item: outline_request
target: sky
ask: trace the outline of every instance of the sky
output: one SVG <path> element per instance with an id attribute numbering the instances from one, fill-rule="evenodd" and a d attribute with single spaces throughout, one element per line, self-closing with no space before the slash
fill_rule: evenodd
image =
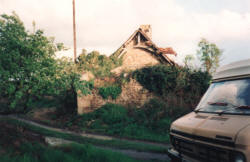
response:
<path id="1" fill-rule="evenodd" d="M 223 52 L 221 64 L 226 64 L 235 61 L 250 58 L 250 0 L 153 0 L 76 0 L 77 51 L 79 55 L 83 48 L 89 51 L 97 50 L 104 54 L 109 55 L 119 48 L 141 24 L 150 24 L 152 27 L 152 37 L 154 43 L 160 47 L 171 47 L 178 53 L 177 62 L 181 62 L 187 54 L 196 54 L 197 44 L 201 38 L 205 38 L 209 41 L 216 44 Z M 36 21 L 36 28 L 44 30 L 46 36 L 55 36 L 55 41 L 64 43 L 66 47 L 73 48 L 72 27 L 72 0 L 0 0 L 0 14 L 6 13 L 10 15 L 13 10 L 17 13 L 26 26 L 27 30 L 32 31 L 32 22 Z M 73 51 L 69 50 L 62 53 L 62 55 L 73 56 Z"/>

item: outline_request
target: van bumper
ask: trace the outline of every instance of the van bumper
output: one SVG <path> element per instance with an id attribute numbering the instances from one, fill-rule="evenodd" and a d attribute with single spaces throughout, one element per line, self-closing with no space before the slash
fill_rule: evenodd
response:
<path id="1" fill-rule="evenodd" d="M 182 158 L 179 153 L 180 152 L 178 152 L 172 148 L 169 148 L 167 153 L 169 157 L 172 161 L 181 162 L 182 162 Z"/>
<path id="2" fill-rule="evenodd" d="M 196 162 L 196 160 L 185 158 L 184 157 L 180 155 L 180 153 L 173 148 L 169 148 L 167 153 L 172 162 Z"/>

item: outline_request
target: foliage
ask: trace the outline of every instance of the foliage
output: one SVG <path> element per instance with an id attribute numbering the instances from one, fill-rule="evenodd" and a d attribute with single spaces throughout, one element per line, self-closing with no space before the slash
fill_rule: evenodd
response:
<path id="1" fill-rule="evenodd" d="M 75 118 L 70 121 L 72 125 L 77 125 L 84 130 L 131 138 L 148 140 L 165 142 L 168 141 L 168 133 L 171 122 L 177 118 L 191 111 L 198 102 L 203 94 L 207 89 L 211 80 L 211 75 L 200 70 L 192 70 L 186 67 L 180 67 L 161 65 L 155 65 L 157 66 L 146 67 L 135 71 L 132 75 L 138 82 L 150 91 L 157 94 L 157 98 L 152 99 L 140 108 L 134 108 L 132 107 L 126 108 L 120 105 L 110 104 L 105 105 L 93 112 Z"/>
<path id="2" fill-rule="evenodd" d="M 32 107 L 40 109 L 43 108 L 52 108 L 57 106 L 58 104 L 58 100 L 56 100 L 52 97 L 45 97 L 47 96 L 44 97 L 40 99 L 35 102 L 33 102 Z M 30 112 L 32 112 L 31 110 Z"/>
<path id="3" fill-rule="evenodd" d="M 179 89 L 178 88 L 179 92 L 181 87 L 183 92 L 183 93 L 187 94 L 188 92 L 194 94 L 196 94 L 195 90 L 200 96 L 204 94 L 209 86 L 211 82 L 212 77 L 211 76 L 208 72 L 204 72 L 200 70 L 194 70 L 186 69 L 182 69 L 181 74 L 182 72 L 183 76 L 180 76 L 181 81 L 177 82 L 180 84 L 178 85 Z M 185 82 L 184 84 L 182 83 Z M 182 84 L 184 85 L 181 85 Z"/>
<path id="4" fill-rule="evenodd" d="M 74 144 L 62 146 L 63 147 L 54 148 L 47 146 L 42 145 L 38 143 L 23 143 L 18 150 L 19 154 L 15 156 L 15 152 L 9 151 L 9 154 L 5 155 L 0 155 L 0 161 L 17 162 L 42 162 L 46 161 L 55 162 L 61 161 L 59 162 L 80 162 L 84 161 L 105 162 L 114 162 L 118 161 L 127 162 L 131 162 L 136 161 L 124 155 L 119 153 L 115 153 L 107 150 L 101 149 L 95 147 L 90 145 L 86 145 Z"/>
<path id="5" fill-rule="evenodd" d="M 183 109 L 193 109 L 198 103 L 201 97 L 206 91 L 210 84 L 211 78 L 210 74 L 201 70 L 192 70 L 187 67 L 176 67 L 172 66 L 172 67 L 164 65 L 158 65 L 154 66 L 148 67 L 136 70 L 133 74 L 133 77 L 142 85 L 147 89 L 152 92 L 156 94 L 169 103 L 167 104 L 176 107 L 183 107 Z"/>
<path id="6" fill-rule="evenodd" d="M 127 71 L 127 69 L 125 73 L 125 71 L 122 71 L 120 75 L 118 75 L 120 76 L 116 78 L 116 82 L 121 86 L 127 83 L 129 83 L 131 78 L 132 74 L 133 71 Z"/>
<path id="7" fill-rule="evenodd" d="M 157 99 L 152 99 L 142 107 L 138 109 L 136 108 L 126 108 L 120 105 L 112 104 L 109 103 L 96 110 L 93 112 L 79 116 L 71 121 L 73 125 L 77 125 L 84 130 L 97 132 L 111 135 L 115 135 L 121 137 L 126 137 L 138 139 L 166 142 L 169 140 L 168 133 L 171 122 L 178 117 L 183 114 L 189 112 L 184 109 L 181 109 L 167 106 L 167 105 L 164 101 Z"/>
<path id="8" fill-rule="evenodd" d="M 166 95 L 169 93 L 179 93 L 177 92 L 181 91 L 184 93 L 188 93 L 192 88 L 193 90 L 197 89 L 201 91 L 200 94 L 201 95 L 205 92 L 209 85 L 211 80 L 211 74 L 210 76 L 207 72 L 203 72 L 200 70 L 192 70 L 186 67 L 180 67 L 161 65 L 157 65 L 155 66 L 147 67 L 140 69 L 136 70 L 133 74 L 133 77 L 141 84 L 150 91 L 155 93 L 159 95 Z"/>
<path id="9" fill-rule="evenodd" d="M 59 101 L 62 105 L 57 107 L 58 109 L 58 113 L 61 114 L 76 113 L 77 103 L 77 95 L 83 95 L 90 93 L 90 90 L 93 89 L 94 84 L 93 81 L 85 81 L 80 79 L 80 75 L 77 70 L 77 66 L 71 61 L 67 59 L 56 60 L 58 62 L 54 65 L 57 70 L 54 74 L 56 75 L 51 77 L 56 79 L 51 83 L 51 87 L 49 95 L 53 95 L 57 97 Z M 78 90 L 78 94 L 77 93 Z"/>
<path id="10" fill-rule="evenodd" d="M 177 68 L 173 66 L 158 65 L 156 66 L 146 67 L 135 71 L 133 75 L 134 79 L 135 77 L 137 81 L 147 89 L 152 92 L 154 92 L 160 95 L 162 95 L 168 92 L 168 91 L 172 91 L 175 89 L 177 80 L 176 81 L 178 74 L 178 70 Z"/>
<path id="11" fill-rule="evenodd" d="M 3 98 L 7 101 L 6 105 L 8 105 L 8 111 L 16 111 L 21 112 L 26 111 L 31 107 L 33 102 L 46 95 L 57 96 L 65 99 L 68 93 L 76 95 L 75 93 L 76 89 L 80 89 L 85 95 L 88 91 L 88 87 L 81 83 L 79 74 L 74 71 L 69 71 L 74 68 L 71 62 L 63 60 L 55 60 L 54 55 L 56 51 L 62 49 L 62 44 L 55 44 L 53 38 L 44 37 L 43 31 L 39 30 L 34 31 L 34 33 L 29 33 L 25 28 L 22 22 L 14 12 L 13 15 L 9 16 L 5 14 L 0 16 L 0 83 L 1 81 L 0 88 L 1 98 Z"/>
<path id="12" fill-rule="evenodd" d="M 159 99 L 153 98 L 146 103 L 139 109 L 136 110 L 133 115 L 134 115 L 138 123 L 142 124 L 146 124 L 147 127 L 159 133 L 165 133 L 169 131 L 169 128 L 172 121 L 181 116 L 189 112 L 189 110 L 177 107 L 172 107 L 174 106 L 169 105 L 164 101 L 161 99 Z"/>
<path id="13" fill-rule="evenodd" d="M 208 42 L 206 39 L 202 38 L 198 45 L 199 49 L 197 50 L 197 54 L 199 57 L 201 61 L 203 67 L 207 72 L 211 74 L 214 73 L 219 66 L 220 59 L 222 55 L 222 50 L 218 48 L 216 44 Z"/>
<path id="14" fill-rule="evenodd" d="M 194 57 L 193 55 L 186 55 L 184 59 L 184 63 L 185 67 L 187 67 L 191 68 L 193 66 L 193 62 L 195 58 Z"/>
<path id="15" fill-rule="evenodd" d="M 112 141 L 107 140 L 84 137 L 79 135 L 67 133 L 59 132 L 54 130 L 50 130 L 45 128 L 43 128 L 26 123 L 22 121 L 18 121 L 14 119 L 5 119 L 1 118 L 0 120 L 3 126 L 10 125 L 10 124 L 14 126 L 20 130 L 27 130 L 28 132 L 32 132 L 40 134 L 43 136 L 46 136 L 60 138 L 67 140 L 73 141 L 80 144 L 90 144 L 102 146 L 111 147 L 121 149 L 133 149 L 139 151 L 154 152 L 161 153 L 166 152 L 166 148 L 164 147 L 147 144 L 130 142 L 128 141 L 122 141 L 117 139 L 113 139 Z M 10 132 L 6 133 L 6 131 L 0 131 L 0 132 L 2 136 L 1 141 L 7 141 L 10 146 L 11 144 L 9 139 L 15 140 L 16 137 L 12 137 L 15 136 L 19 136 L 17 137 L 23 136 L 22 133 L 13 133 L 13 131 L 8 131 Z M 7 136 L 7 140 L 5 137 L 6 137 L 6 135 L 4 136 L 3 137 L 2 133 L 8 134 L 8 133 L 12 136 Z"/>
<path id="16" fill-rule="evenodd" d="M 93 51 L 89 53 L 84 49 L 83 48 L 82 53 L 78 58 L 77 65 L 78 65 L 78 69 L 82 71 L 83 70 L 89 71 L 93 73 L 95 76 L 100 77 L 109 76 L 113 73 L 110 71 L 116 67 L 120 66 L 122 64 L 122 60 L 112 56 L 109 57 L 105 55 L 101 55 L 98 51 Z"/>
<path id="17" fill-rule="evenodd" d="M 99 90 L 99 94 L 101 95 L 103 99 L 109 99 L 107 98 L 111 96 L 112 99 L 116 99 L 121 93 L 122 91 L 121 87 L 117 85 L 112 85 L 114 86 L 100 87 Z"/>

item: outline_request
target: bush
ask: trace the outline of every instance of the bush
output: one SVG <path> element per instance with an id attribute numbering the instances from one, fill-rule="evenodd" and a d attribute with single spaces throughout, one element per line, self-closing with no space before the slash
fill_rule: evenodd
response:
<path id="1" fill-rule="evenodd" d="M 88 121 L 90 120 L 94 120 L 96 121 L 92 123 L 95 124 L 96 124 L 97 121 L 99 124 L 100 125 L 105 124 L 114 124 L 122 122 L 127 121 L 127 109 L 120 105 L 108 103 L 108 104 L 103 105 L 102 107 L 91 113 L 87 114 L 83 114 L 82 117 L 82 122 Z M 102 124 L 101 124 L 100 124 L 100 119 Z"/>
<path id="2" fill-rule="evenodd" d="M 157 65 L 155 66 L 147 67 L 140 69 L 136 70 L 133 74 L 133 77 L 143 86 L 150 91 L 160 95 L 166 95 L 171 92 L 174 92 L 183 91 L 186 93 L 190 93 L 190 90 L 194 90 L 199 91 L 201 95 L 206 91 L 209 85 L 211 80 L 211 76 L 209 73 L 201 71 L 202 70 L 191 70 L 187 68 L 183 67 L 179 67 L 162 65 Z"/>
<path id="3" fill-rule="evenodd" d="M 110 95 L 112 99 L 115 99 L 121 94 L 122 90 L 120 86 L 113 85 L 115 86 L 101 87 L 99 89 L 99 93 L 102 97 L 104 99 L 108 99 L 108 98 Z"/>
<path id="4" fill-rule="evenodd" d="M 133 73 L 133 77 L 143 86 L 150 91 L 160 95 L 166 94 L 167 92 L 172 91 L 175 89 L 176 85 L 176 80 L 179 72 L 177 68 L 173 66 L 157 65 L 158 66 L 147 67 L 137 70 Z"/>
<path id="5" fill-rule="evenodd" d="M 175 107 L 181 107 L 184 109 L 193 109 L 198 103 L 201 97 L 205 92 L 209 86 L 211 81 L 211 76 L 209 73 L 198 70 L 191 70 L 188 68 L 163 65 L 155 65 L 157 66 L 146 67 L 135 71 L 132 76 L 144 87 L 150 91 L 161 97 L 162 99 L 166 101 L 169 106 Z"/>
<path id="6" fill-rule="evenodd" d="M 126 121 L 127 117 L 127 109 L 120 105 L 118 105 L 109 103 L 103 106 L 99 109 L 98 109 L 96 113 L 97 113 L 97 117 L 98 117 L 102 118 L 105 123 L 108 124 L 112 124 Z"/>
<path id="7" fill-rule="evenodd" d="M 136 122 L 141 123 L 139 124 L 144 125 L 152 130 L 156 132 L 161 133 L 168 131 L 170 127 L 171 121 L 172 121 L 185 114 L 189 112 L 190 112 L 190 110 L 185 108 L 174 107 L 173 105 L 168 105 L 164 100 L 160 99 L 153 98 L 142 106 L 140 109 L 134 109 L 135 112 L 131 115 L 135 118 Z"/>

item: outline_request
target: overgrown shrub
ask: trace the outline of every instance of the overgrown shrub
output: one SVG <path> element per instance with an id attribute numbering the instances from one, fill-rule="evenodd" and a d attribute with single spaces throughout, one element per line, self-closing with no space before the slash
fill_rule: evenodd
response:
<path id="1" fill-rule="evenodd" d="M 112 124 L 126 121 L 127 119 L 127 109 L 120 105 L 108 103 L 101 107 L 100 109 L 96 110 L 96 116 L 97 118 L 101 118 L 106 124 Z"/>
<path id="2" fill-rule="evenodd" d="M 173 107 L 179 107 L 192 109 L 199 101 L 201 97 L 205 92 L 209 86 L 211 80 L 211 76 L 209 73 L 198 70 L 190 70 L 189 68 L 172 66 L 162 65 L 158 65 L 154 66 L 148 67 L 136 70 L 133 74 L 133 77 L 143 86 L 150 91 L 158 95 L 168 103 L 168 105 L 173 105 Z"/>
<path id="3" fill-rule="evenodd" d="M 108 99 L 108 97 L 112 97 L 110 98 L 115 99 L 121 94 L 122 90 L 120 86 L 114 85 L 115 86 L 100 87 L 99 89 L 99 93 L 102 97 L 104 99 Z"/>
<path id="4" fill-rule="evenodd" d="M 145 125 L 150 128 L 150 129 L 160 133 L 164 130 L 164 132 L 168 131 L 170 126 L 171 121 L 172 121 L 181 116 L 189 112 L 191 110 L 187 109 L 178 107 L 174 107 L 174 105 L 170 105 L 161 99 L 159 99 L 153 98 L 146 103 L 139 109 L 135 109 L 133 110 L 134 112 L 132 116 L 134 116 L 134 117 L 138 123 Z"/>
<path id="5" fill-rule="evenodd" d="M 81 121 L 77 123 L 85 129 L 89 129 L 88 128 L 101 131 L 110 134 L 117 134 L 115 135 L 122 133 L 121 128 L 122 130 L 125 125 L 130 122 L 129 121 L 127 110 L 126 108 L 120 105 L 115 104 L 107 103 L 100 108 L 93 112 L 87 114 L 83 114 L 81 117 Z"/>
<path id="6" fill-rule="evenodd" d="M 175 119 L 191 111 L 184 108 L 179 107 L 175 107 L 175 105 L 170 105 L 165 101 L 162 100 L 164 99 L 159 99 L 153 98 L 144 104 L 141 109 L 137 110 L 140 111 L 141 111 L 146 114 L 148 119 L 157 120 L 162 119 L 166 117 L 167 117 L 174 120 Z"/>
<path id="7" fill-rule="evenodd" d="M 133 77 L 143 86 L 147 89 L 152 92 L 154 92 L 160 95 L 166 94 L 167 92 L 172 91 L 174 90 L 177 84 L 176 82 L 178 75 L 179 72 L 177 68 L 173 66 L 158 65 L 156 66 L 146 67 L 135 71 L 133 74 Z"/>

